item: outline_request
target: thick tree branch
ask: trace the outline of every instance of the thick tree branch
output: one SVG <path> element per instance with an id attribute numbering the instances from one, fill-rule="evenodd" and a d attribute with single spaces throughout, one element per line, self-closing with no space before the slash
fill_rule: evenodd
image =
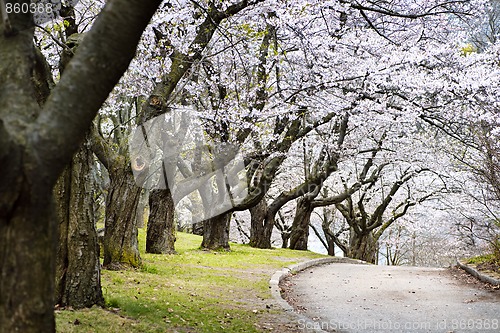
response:
<path id="1" fill-rule="evenodd" d="M 311 204 L 313 208 L 328 206 L 338 204 L 350 197 L 357 191 L 361 188 L 361 184 L 359 183 L 355 183 L 355 184 L 345 191 L 335 196 L 330 197 L 322 199 L 318 199 L 314 200 Z"/>
<path id="2" fill-rule="evenodd" d="M 453 10 L 447 9 L 439 9 L 440 7 L 443 8 L 447 5 L 460 4 L 466 4 L 468 1 L 447 1 L 426 10 L 425 12 L 412 14 L 408 13 L 399 12 L 386 8 L 380 7 L 371 7 L 363 5 L 356 1 L 351 3 L 351 8 L 356 9 L 362 11 L 368 11 L 373 12 L 387 16 L 404 18 L 409 19 L 416 19 L 431 16 L 441 15 L 446 14 L 455 14 L 458 12 Z M 462 12 L 460 14 L 468 14 Z"/>
<path id="3" fill-rule="evenodd" d="M 42 113 L 33 126 L 29 137 L 29 141 L 43 170 L 47 173 L 38 177 L 45 177 L 53 183 L 78 147 L 97 112 L 128 66 L 135 54 L 138 41 L 152 16 L 161 2 L 160 0 L 115 0 L 107 3 L 80 47 L 77 53 L 68 65 L 59 83 L 52 92 L 45 105 Z"/>
<path id="4" fill-rule="evenodd" d="M 328 245 L 324 238 L 323 238 L 321 234 L 314 224 L 312 223 L 309 224 L 309 225 L 313 230 L 316 236 L 320 241 L 325 248 L 327 251 L 328 249 Z"/>
<path id="5" fill-rule="evenodd" d="M 104 166 L 108 170 L 110 170 L 111 166 L 115 164 L 119 156 L 111 147 L 111 144 L 101 136 L 95 128 L 96 127 L 92 127 L 90 137 L 91 148 L 93 152 Z"/>
<path id="6" fill-rule="evenodd" d="M 344 254 L 348 252 L 348 251 L 347 245 L 340 241 L 339 236 L 344 232 L 348 231 L 350 229 L 342 228 L 338 233 L 334 233 L 327 224 L 322 224 L 322 228 L 325 234 L 326 235 L 332 239 L 335 244 L 336 245 L 342 250 Z"/>
<path id="7" fill-rule="evenodd" d="M 265 0 L 256 0 L 252 1 L 244 0 L 232 5 L 223 11 L 218 10 L 215 4 L 211 2 L 206 12 L 206 18 L 200 25 L 197 30 L 198 32 L 188 49 L 187 55 L 176 50 L 169 56 L 172 62 L 170 72 L 165 75 L 160 83 L 156 85 L 153 92 L 143 107 L 143 113 L 139 119 L 139 123 L 145 122 L 168 111 L 168 107 L 173 99 L 173 93 L 182 77 L 190 70 L 195 63 L 201 59 L 204 51 L 223 20 L 235 15 L 244 9 Z"/>
<path id="8" fill-rule="evenodd" d="M 393 201 L 394 195 L 398 192 L 402 185 L 403 185 L 415 176 L 423 172 L 430 171 L 428 168 L 423 168 L 418 170 L 414 171 L 407 170 L 401 177 L 400 179 L 393 184 L 389 192 L 385 197 L 382 202 L 375 210 L 370 219 L 368 226 L 369 229 L 372 230 L 382 225 L 382 217 L 389 204 Z"/>
<path id="9" fill-rule="evenodd" d="M 309 196 L 307 200 L 312 201 L 319 193 L 324 181 L 334 172 L 338 169 L 338 162 L 340 155 L 336 152 L 330 153 L 325 146 L 322 151 L 321 156 L 315 165 L 314 170 L 310 176 L 301 184 L 289 191 L 285 191 L 280 194 L 269 207 L 268 215 L 273 216 L 288 202 L 301 196 Z M 294 125 L 296 127 L 291 127 L 287 133 L 290 137 L 290 139 L 285 138 L 282 142 L 284 148 L 288 150 L 293 142 L 297 140 L 297 136 L 301 133 L 298 121 L 296 120 Z M 347 131 L 348 119 L 347 112 L 336 130 L 339 137 L 337 142 L 339 150 L 343 142 Z M 337 200 L 340 200 L 340 196 Z"/>
<path id="10" fill-rule="evenodd" d="M 386 229 L 390 227 L 395 221 L 407 214 L 408 210 L 412 207 L 427 200 L 436 194 L 435 192 L 426 195 L 416 200 L 410 200 L 409 198 L 404 202 L 399 205 L 393 212 L 393 215 L 385 222 L 381 226 L 377 231 L 374 236 L 375 242 L 379 239 Z M 401 211 L 397 212 L 397 209 L 401 208 L 402 206 L 403 208 Z"/>

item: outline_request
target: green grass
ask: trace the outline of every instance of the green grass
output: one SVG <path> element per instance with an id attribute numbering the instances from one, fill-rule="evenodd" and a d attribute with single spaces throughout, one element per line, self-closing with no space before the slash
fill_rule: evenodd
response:
<path id="1" fill-rule="evenodd" d="M 210 252 L 199 250 L 202 237 L 178 232 L 176 245 L 177 255 L 153 255 L 144 253 L 145 239 L 144 230 L 139 231 L 139 243 L 144 266 L 140 270 L 102 271 L 102 285 L 107 308 L 103 309 L 97 307 L 77 311 L 65 310 L 56 312 L 57 331 L 66 333 L 77 332 L 90 332 L 121 333 L 136 332 L 140 333 L 161 332 L 261 332 L 258 323 L 281 314 L 273 309 L 267 309 L 265 301 L 271 298 L 268 282 L 272 273 L 280 268 L 305 260 L 323 256 L 311 252 L 276 249 L 267 250 L 255 249 L 245 245 L 231 244 L 231 252 Z"/>
<path id="2" fill-rule="evenodd" d="M 466 262 L 468 264 L 479 265 L 479 264 L 492 262 L 495 258 L 493 254 L 484 254 L 486 255 L 482 255 L 468 259 Z"/>

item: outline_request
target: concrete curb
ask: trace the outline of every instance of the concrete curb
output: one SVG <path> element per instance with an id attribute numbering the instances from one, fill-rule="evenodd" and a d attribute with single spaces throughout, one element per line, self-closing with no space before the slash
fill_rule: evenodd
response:
<path id="1" fill-rule="evenodd" d="M 307 317 L 299 313 L 295 312 L 294 308 L 285 300 L 282 298 L 281 293 L 280 282 L 289 276 L 297 273 L 311 267 L 325 264 L 336 263 L 367 264 L 367 263 L 363 261 L 340 257 L 328 257 L 326 258 L 314 259 L 287 267 L 275 272 L 271 278 L 269 283 L 270 285 L 272 295 L 275 300 L 286 312 L 291 313 L 297 318 L 297 322 L 300 323 L 303 332 L 314 333 L 328 333 L 325 331 L 320 329 L 318 323 Z"/>
<path id="2" fill-rule="evenodd" d="M 459 260 L 457 260 L 457 265 L 462 269 L 471 275 L 477 278 L 482 281 L 496 286 L 500 286 L 500 280 L 492 277 L 480 272 L 474 268 L 464 263 Z"/>

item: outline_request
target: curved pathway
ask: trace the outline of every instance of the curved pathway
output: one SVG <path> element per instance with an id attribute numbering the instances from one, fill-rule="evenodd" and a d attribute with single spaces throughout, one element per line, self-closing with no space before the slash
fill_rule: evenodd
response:
<path id="1" fill-rule="evenodd" d="M 500 290 L 481 288 L 476 284 L 468 284 L 452 276 L 450 269 L 363 265 L 335 263 L 307 269 L 288 279 L 285 283 L 288 287 L 287 297 L 300 312 L 313 319 L 315 327 L 311 327 L 312 323 L 298 321 L 298 327 L 305 329 L 320 329 L 330 332 L 362 333 L 395 332 L 405 333 L 422 332 L 500 332 Z"/>

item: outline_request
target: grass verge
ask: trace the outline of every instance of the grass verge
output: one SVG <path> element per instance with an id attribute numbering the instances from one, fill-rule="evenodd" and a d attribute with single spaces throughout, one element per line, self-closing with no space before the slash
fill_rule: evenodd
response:
<path id="1" fill-rule="evenodd" d="M 471 264 L 478 265 L 480 264 L 492 262 L 495 258 L 493 254 L 485 254 L 487 255 L 482 255 L 471 258 L 466 261 L 467 264 Z"/>
<path id="2" fill-rule="evenodd" d="M 260 332 L 272 330 L 284 333 L 287 323 L 282 321 L 283 312 L 272 305 L 268 282 L 272 273 L 277 270 L 295 263 L 324 256 L 312 252 L 281 249 L 261 250 L 238 244 L 231 244 L 231 252 L 210 252 L 199 250 L 202 237 L 178 232 L 176 245 L 177 255 L 162 255 L 144 254 L 145 240 L 144 230 L 139 230 L 140 249 L 144 265 L 140 270 L 110 271 L 102 271 L 102 285 L 107 307 L 103 309 L 98 307 L 76 311 L 68 310 L 56 310 L 57 332 L 65 333 L 82 332 L 128 333 L 177 332 Z"/>

